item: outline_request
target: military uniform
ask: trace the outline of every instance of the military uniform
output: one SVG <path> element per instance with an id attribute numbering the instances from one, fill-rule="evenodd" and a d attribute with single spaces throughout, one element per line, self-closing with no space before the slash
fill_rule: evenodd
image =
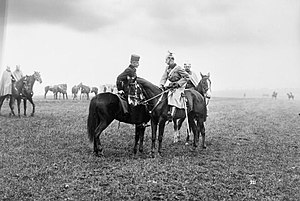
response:
<path id="1" fill-rule="evenodd" d="M 174 106 L 178 108 L 184 108 L 184 103 L 182 99 L 181 94 L 184 93 L 184 90 L 186 86 L 186 84 L 189 79 L 189 75 L 183 68 L 179 66 L 175 63 L 171 64 L 172 65 L 167 66 L 162 77 L 160 81 L 160 85 L 163 86 L 165 85 L 168 80 L 171 83 L 177 83 L 179 87 L 173 90 L 169 91 L 168 98 L 168 104 L 172 106 Z"/>
<path id="2" fill-rule="evenodd" d="M 137 67 L 131 64 L 117 77 L 116 86 L 118 91 L 124 90 L 124 84 L 126 84 L 128 82 L 127 77 L 133 77 L 133 78 L 137 77 L 136 70 Z M 140 57 L 141 56 L 135 55 L 131 55 L 131 62 L 138 62 Z"/>
<path id="3" fill-rule="evenodd" d="M 194 88 L 195 89 L 199 83 L 200 82 L 198 77 L 197 76 L 195 72 L 194 74 L 194 72 L 190 70 L 190 64 L 184 64 L 186 72 L 189 74 L 189 78 L 190 78 L 188 82 L 187 83 L 186 87 L 187 89 L 192 88 Z"/>

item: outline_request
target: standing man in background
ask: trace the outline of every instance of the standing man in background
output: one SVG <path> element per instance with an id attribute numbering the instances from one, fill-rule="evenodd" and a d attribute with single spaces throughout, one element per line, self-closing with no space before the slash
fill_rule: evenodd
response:
<path id="1" fill-rule="evenodd" d="M 3 73 L 0 81 L 0 96 L 11 95 L 12 93 L 12 80 L 13 76 L 12 74 L 9 66 L 8 65 L 6 69 Z"/>

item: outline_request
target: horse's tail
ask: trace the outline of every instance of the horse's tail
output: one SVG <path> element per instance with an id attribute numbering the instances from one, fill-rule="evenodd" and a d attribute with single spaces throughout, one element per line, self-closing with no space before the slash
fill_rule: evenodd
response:
<path id="1" fill-rule="evenodd" d="M 95 131 L 99 123 L 99 116 L 97 114 L 97 100 L 94 96 L 90 102 L 89 109 L 89 111 L 87 123 L 88 139 L 89 137 L 90 142 L 93 142 L 95 134 L 96 134 Z"/>

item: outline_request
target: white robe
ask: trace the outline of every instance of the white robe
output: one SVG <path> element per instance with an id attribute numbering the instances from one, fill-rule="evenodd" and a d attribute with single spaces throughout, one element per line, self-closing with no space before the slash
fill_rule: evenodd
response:
<path id="1" fill-rule="evenodd" d="M 2 75 L 2 77 L 0 83 L 0 96 L 3 96 L 8 94 L 12 94 L 12 83 L 11 79 L 12 73 L 9 71 L 4 71 Z"/>

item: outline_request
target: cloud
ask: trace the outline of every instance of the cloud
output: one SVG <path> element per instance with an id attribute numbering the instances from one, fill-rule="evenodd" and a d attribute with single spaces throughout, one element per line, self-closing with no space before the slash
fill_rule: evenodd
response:
<path id="1" fill-rule="evenodd" d="M 268 0 L 264 1 L 254 0 L 245 1 L 233 0 L 206 0 L 202 1 L 194 0 L 187 1 L 177 0 L 167 0 L 161 1 L 139 0 L 122 1 L 118 0 L 103 0 L 99 1 L 93 0 L 53 0 L 49 1 L 33 0 L 11 0 L 9 3 L 9 21 L 13 23 L 25 24 L 44 23 L 63 26 L 77 31 L 86 32 L 101 31 L 98 33 L 119 34 L 135 37 L 139 37 L 143 40 L 160 44 L 171 45 L 175 43 L 179 46 L 196 46 L 208 43 L 221 44 L 263 44 L 273 40 L 281 41 L 282 35 L 290 34 L 284 30 L 289 30 L 293 33 L 299 33 L 299 14 L 295 15 L 299 3 L 295 0 L 286 1 L 278 0 Z M 290 17 L 288 24 L 282 20 L 288 13 Z M 295 22 L 298 26 L 298 30 L 294 30 Z"/>
<path id="2" fill-rule="evenodd" d="M 108 10 L 107 11 L 105 5 L 98 4 L 97 10 L 91 5 L 91 1 L 85 0 L 87 1 L 80 0 L 76 1 L 70 0 L 53 0 L 49 1 L 31 0 L 24 0 L 20 1 L 16 0 L 11 0 L 9 3 L 9 19 L 11 23 L 24 24 L 41 24 L 45 23 L 50 24 L 57 24 L 81 31 L 93 31 L 110 25 L 115 21 Z"/>

